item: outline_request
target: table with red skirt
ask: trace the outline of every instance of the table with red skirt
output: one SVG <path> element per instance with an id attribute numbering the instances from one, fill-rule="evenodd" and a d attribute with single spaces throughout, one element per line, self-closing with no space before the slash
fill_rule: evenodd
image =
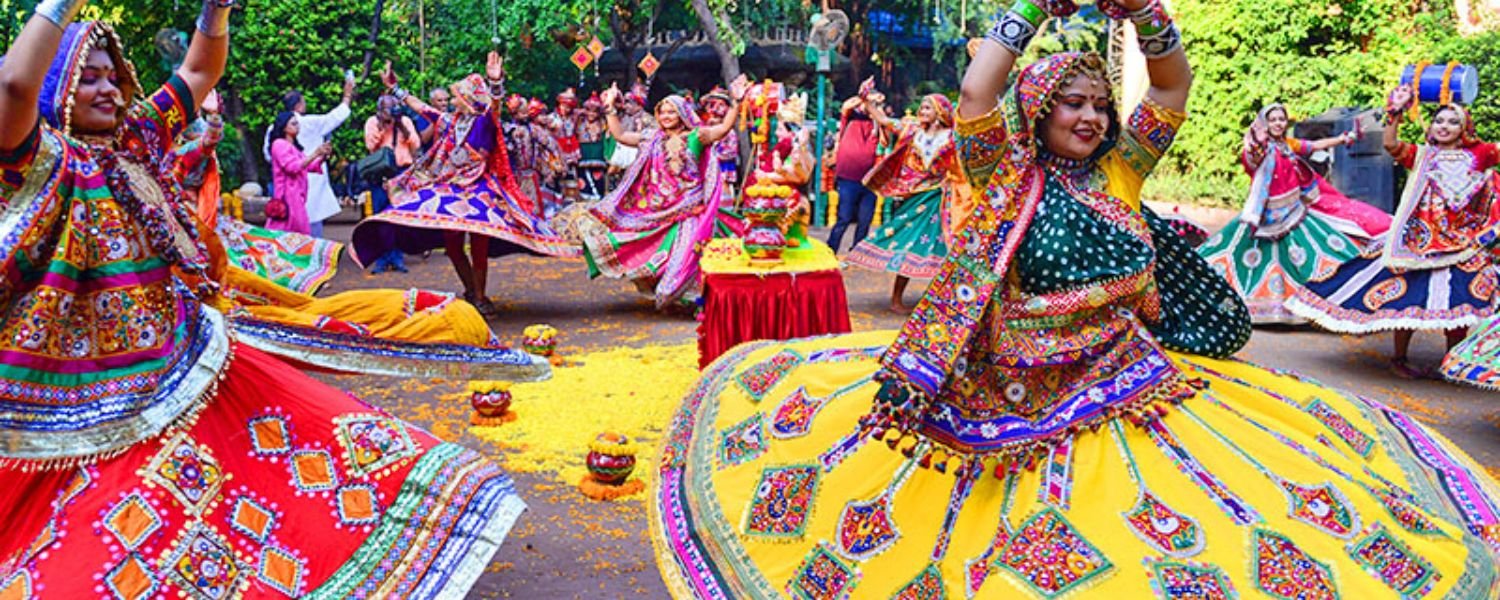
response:
<path id="1" fill-rule="evenodd" d="M 714 240 L 705 250 L 701 265 L 703 273 L 703 306 L 698 332 L 700 368 L 704 368 L 737 344 L 758 340 L 782 340 L 851 332 L 851 325 L 844 282 L 836 259 L 827 246 L 815 240 L 810 241 L 812 247 L 799 252 L 789 252 L 778 265 L 752 265 L 737 240 Z"/>

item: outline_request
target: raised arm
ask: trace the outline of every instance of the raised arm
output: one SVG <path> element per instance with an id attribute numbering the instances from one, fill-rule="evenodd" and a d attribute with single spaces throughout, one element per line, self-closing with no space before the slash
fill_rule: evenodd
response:
<path id="1" fill-rule="evenodd" d="M 1185 111 L 1193 77 L 1193 73 L 1182 46 L 1180 31 L 1160 0 L 1101 0 L 1098 7 L 1113 19 L 1130 20 L 1134 24 L 1141 52 L 1145 56 L 1150 85 L 1145 95 L 1158 105 L 1179 113 Z"/>
<path id="2" fill-rule="evenodd" d="M 381 74 L 381 81 L 387 89 L 387 93 L 395 97 L 406 106 L 422 115 L 435 125 L 442 114 L 436 109 L 399 86 L 399 77 L 395 74 L 391 61 L 386 62 Z"/>
<path id="3" fill-rule="evenodd" d="M 38 104 L 42 86 L 49 67 L 59 48 L 64 27 L 69 23 L 86 2 L 81 0 L 45 0 L 37 6 L 36 13 L 28 21 L 0 64 L 0 122 L 8 125 L 0 128 L 0 152 L 18 149 L 31 136 L 40 117 Z"/>
<path id="4" fill-rule="evenodd" d="M 229 17 L 236 0 L 203 0 L 203 8 L 197 23 L 197 30 L 193 37 L 183 63 L 176 73 L 187 85 L 193 96 L 192 104 L 194 109 L 207 97 L 224 73 L 229 49 Z"/>
<path id="5" fill-rule="evenodd" d="M 629 147 L 637 147 L 643 139 L 641 133 L 637 132 L 626 131 L 621 123 L 618 113 L 617 101 L 619 100 L 621 93 L 617 85 L 613 85 L 605 91 L 601 99 L 606 107 L 606 124 L 610 134 L 619 144 Z"/>
<path id="6" fill-rule="evenodd" d="M 700 142 L 706 146 L 711 145 L 722 139 L 730 133 L 737 123 L 739 114 L 738 105 L 742 100 L 749 86 L 748 78 L 741 74 L 731 85 L 731 95 L 735 102 L 735 109 L 729 111 L 721 122 L 711 125 L 704 126 L 699 129 Z"/>
<path id="7" fill-rule="evenodd" d="M 1005 90 L 1008 78 L 1016 60 L 1024 50 L 1040 21 L 1035 26 L 1013 11 L 1006 14 L 977 45 L 972 59 L 961 82 L 958 114 L 961 119 L 974 119 L 989 113 L 997 106 L 1001 93 Z M 1013 29 L 1025 29 L 1018 23 L 1026 23 L 1031 29 L 1022 38 L 1003 33 Z"/>
<path id="8" fill-rule="evenodd" d="M 1411 87 L 1404 84 L 1396 87 L 1389 93 L 1386 109 L 1386 120 L 1383 132 L 1383 147 L 1390 155 L 1399 157 L 1403 150 L 1403 143 L 1399 137 L 1399 127 L 1407 110 L 1414 100 L 1414 95 Z"/>
<path id="9" fill-rule="evenodd" d="M 1316 152 L 1342 145 L 1348 145 L 1354 143 L 1358 135 L 1351 131 L 1340 135 L 1316 140 L 1311 140 L 1306 143 L 1310 152 Z"/>
<path id="10" fill-rule="evenodd" d="M 866 107 L 866 111 L 870 116 L 873 122 L 880 126 L 884 133 L 890 134 L 894 134 L 898 132 L 902 123 L 898 120 L 889 116 L 883 107 L 872 105 L 867 103 Z"/>

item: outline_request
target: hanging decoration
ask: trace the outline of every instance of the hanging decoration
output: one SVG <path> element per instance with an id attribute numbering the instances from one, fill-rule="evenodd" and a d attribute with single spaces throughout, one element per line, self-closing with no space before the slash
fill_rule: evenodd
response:
<path id="1" fill-rule="evenodd" d="M 638 69 L 643 72 L 648 80 L 653 79 L 655 74 L 659 69 L 661 65 L 660 61 L 655 57 L 653 53 L 648 50 L 646 54 L 638 64 Z"/>
<path id="2" fill-rule="evenodd" d="M 585 70 L 589 65 L 593 63 L 596 58 L 587 48 L 579 47 L 570 55 L 570 60 L 575 67 L 581 71 Z"/>
<path id="3" fill-rule="evenodd" d="M 598 36 L 594 36 L 586 46 L 587 50 L 591 53 L 596 60 L 600 58 L 606 50 L 606 46 Z"/>

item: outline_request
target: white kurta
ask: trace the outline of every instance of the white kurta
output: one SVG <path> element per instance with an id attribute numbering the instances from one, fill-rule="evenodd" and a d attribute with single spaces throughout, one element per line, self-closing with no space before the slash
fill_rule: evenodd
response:
<path id="1" fill-rule="evenodd" d="M 328 113 L 321 115 L 298 115 L 299 127 L 298 142 L 305 152 L 310 152 L 323 144 L 326 137 L 341 126 L 351 116 L 351 110 L 348 104 L 342 103 Z M 309 223 L 319 223 L 339 213 L 341 209 L 338 199 L 331 186 L 326 166 L 321 166 L 317 172 L 308 171 L 308 182 L 307 211 Z"/>

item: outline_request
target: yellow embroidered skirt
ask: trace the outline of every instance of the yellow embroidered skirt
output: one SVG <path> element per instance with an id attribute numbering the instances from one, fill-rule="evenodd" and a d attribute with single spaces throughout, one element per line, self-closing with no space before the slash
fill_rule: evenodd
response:
<path id="1" fill-rule="evenodd" d="M 1070 437 L 1034 468 L 962 477 L 922 462 L 927 449 L 857 435 L 880 385 L 873 378 L 892 331 L 739 347 L 711 366 L 671 423 L 659 461 L 650 517 L 660 568 L 673 594 L 681 598 L 1055 598 L 1073 594 L 1113 598 L 1495 598 L 1500 487 L 1458 448 L 1415 420 L 1371 400 L 1349 396 L 1311 382 L 1239 362 L 1172 355 L 1184 372 L 1208 381 L 1208 387 L 1152 423 L 1113 421 Z"/>
<path id="2" fill-rule="evenodd" d="M 547 377 L 551 370 L 544 359 L 501 346 L 476 308 L 450 294 L 418 290 L 359 290 L 318 298 L 288 290 L 252 273 L 231 266 L 225 282 L 237 304 L 233 321 L 241 341 L 304 366 L 331 371 L 389 375 L 535 381 Z"/>

